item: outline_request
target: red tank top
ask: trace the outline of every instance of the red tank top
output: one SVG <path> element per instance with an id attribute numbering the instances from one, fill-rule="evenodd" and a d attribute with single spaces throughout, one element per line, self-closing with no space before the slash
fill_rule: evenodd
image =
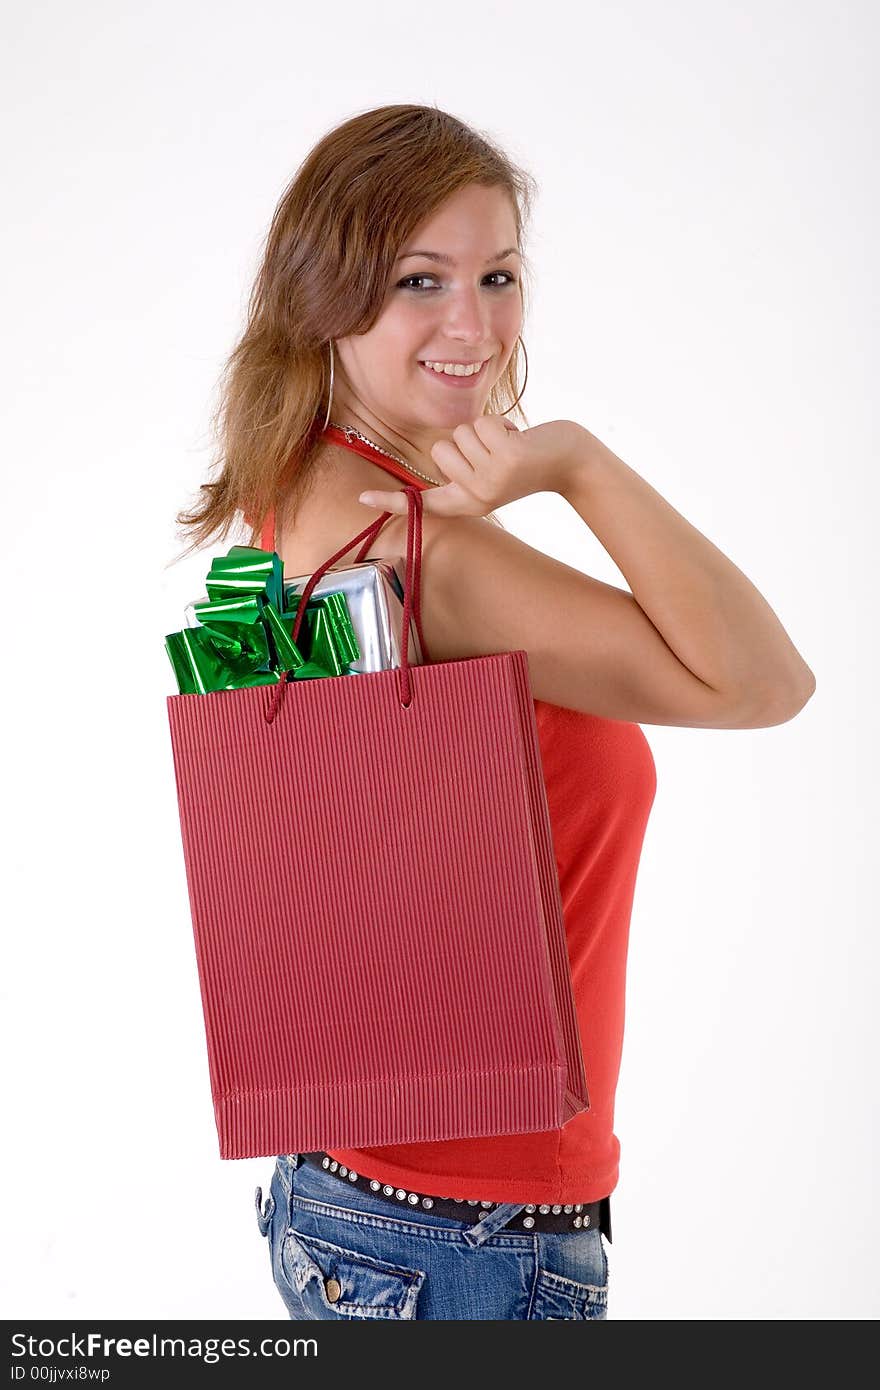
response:
<path id="1" fill-rule="evenodd" d="M 620 1145 L 614 1130 L 614 1105 L 624 1033 L 625 977 L 631 911 L 642 844 L 656 789 L 656 770 L 650 748 L 639 724 L 582 713 L 536 698 L 534 704 L 562 902 L 564 922 L 591 1108 L 555 1131 L 330 1151 L 331 1157 L 364 1176 L 435 1196 L 500 1202 L 569 1203 L 593 1201 L 611 1193 L 618 1181 Z M 406 482 L 427 487 L 395 463 L 331 427 L 326 434 Z M 274 515 L 270 513 L 262 530 L 262 548 L 273 549 Z"/>

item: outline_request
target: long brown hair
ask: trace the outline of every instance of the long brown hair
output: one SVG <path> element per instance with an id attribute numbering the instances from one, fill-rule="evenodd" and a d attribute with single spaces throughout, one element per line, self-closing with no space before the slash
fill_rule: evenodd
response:
<path id="1" fill-rule="evenodd" d="M 297 503 L 307 490 L 326 413 L 329 384 L 329 340 L 368 331 L 381 312 L 396 256 L 408 237 L 446 198 L 471 182 L 503 189 L 510 197 L 520 249 L 537 187 L 532 176 L 517 166 L 486 136 L 434 106 L 402 104 L 379 107 L 354 116 L 328 132 L 309 153 L 286 188 L 272 218 L 261 263 L 250 295 L 246 327 L 218 379 L 220 402 L 211 417 L 211 431 L 217 440 L 216 479 L 202 484 L 195 504 L 176 515 L 177 524 L 192 537 L 178 560 L 213 537 L 225 537 L 240 512 L 251 532 L 246 544 L 257 545 L 262 518 L 283 496 L 286 516 L 294 517 Z M 486 411 L 501 414 L 517 400 L 520 352 L 518 343 L 503 374 L 490 393 Z M 518 404 L 509 414 L 529 424 Z M 530 274 L 530 265 L 523 249 L 523 270 Z"/>

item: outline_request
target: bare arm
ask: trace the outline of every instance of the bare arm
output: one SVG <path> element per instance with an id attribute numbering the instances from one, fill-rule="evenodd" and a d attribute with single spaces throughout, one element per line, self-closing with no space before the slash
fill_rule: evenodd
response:
<path id="1" fill-rule="evenodd" d="M 452 439 L 435 442 L 431 454 L 450 481 L 424 497 L 424 629 L 431 657 L 437 661 L 522 648 L 528 653 L 533 693 L 537 698 L 609 718 L 692 727 L 755 728 L 786 722 L 802 708 L 814 690 L 816 681 L 769 605 L 741 571 L 648 484 L 584 428 L 572 421 L 553 421 L 517 433 L 497 417 L 488 416 L 455 428 Z M 602 543 L 632 587 L 632 592 L 601 582 L 549 557 L 483 520 L 488 511 L 518 497 L 553 489 L 566 498 Z M 404 494 L 370 492 L 361 496 L 371 505 L 405 511 Z"/>
<path id="2" fill-rule="evenodd" d="M 594 436 L 585 430 L 582 445 L 560 490 L 604 546 L 625 577 L 638 604 L 676 657 L 696 678 L 732 701 L 792 718 L 815 691 L 816 680 L 771 607 L 744 573 L 640 476 Z"/>

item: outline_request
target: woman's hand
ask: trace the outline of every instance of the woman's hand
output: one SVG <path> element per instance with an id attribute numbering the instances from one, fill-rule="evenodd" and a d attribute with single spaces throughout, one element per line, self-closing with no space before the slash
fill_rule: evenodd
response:
<path id="1" fill-rule="evenodd" d="M 439 471 L 450 481 L 442 486 L 422 489 L 422 512 L 448 516 L 483 516 L 510 502 L 540 491 L 561 491 L 578 452 L 589 432 L 570 419 L 553 421 L 522 431 L 501 416 L 485 415 L 454 427 L 452 440 L 437 440 L 429 452 Z M 359 502 L 377 510 L 407 515 L 407 503 L 403 489 L 391 491 L 368 490 L 359 495 Z"/>

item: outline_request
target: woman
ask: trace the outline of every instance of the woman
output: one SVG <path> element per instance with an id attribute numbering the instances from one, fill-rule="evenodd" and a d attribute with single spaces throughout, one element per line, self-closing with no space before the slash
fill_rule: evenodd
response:
<path id="1" fill-rule="evenodd" d="M 528 655 L 591 1108 L 555 1132 L 278 1156 L 266 1205 L 256 1192 L 258 1229 L 269 1238 L 274 1279 L 291 1318 L 599 1319 L 607 1316 L 610 1195 L 618 1180 L 619 1144 L 612 1127 L 622 1042 L 628 928 L 639 855 L 655 788 L 655 766 L 639 723 L 725 729 L 766 727 L 791 719 L 813 694 L 815 679 L 768 604 L 738 568 L 581 423 L 563 419 L 520 430 L 506 417 L 518 406 L 525 300 L 523 236 L 532 182 L 485 138 L 435 107 L 397 105 L 366 112 L 333 129 L 312 151 L 284 193 L 272 223 L 243 336 L 231 359 L 222 405 L 223 468 L 201 505 L 180 517 L 200 543 L 242 514 L 254 524 L 250 543 L 275 546 L 288 576 L 308 575 L 380 511 L 393 512 L 368 554 L 378 557 L 405 553 L 407 482 L 423 489 L 422 622 L 434 661 L 524 648 Z M 544 555 L 504 531 L 492 509 L 542 490 L 559 492 L 606 547 L 632 589 L 616 589 Z"/>

